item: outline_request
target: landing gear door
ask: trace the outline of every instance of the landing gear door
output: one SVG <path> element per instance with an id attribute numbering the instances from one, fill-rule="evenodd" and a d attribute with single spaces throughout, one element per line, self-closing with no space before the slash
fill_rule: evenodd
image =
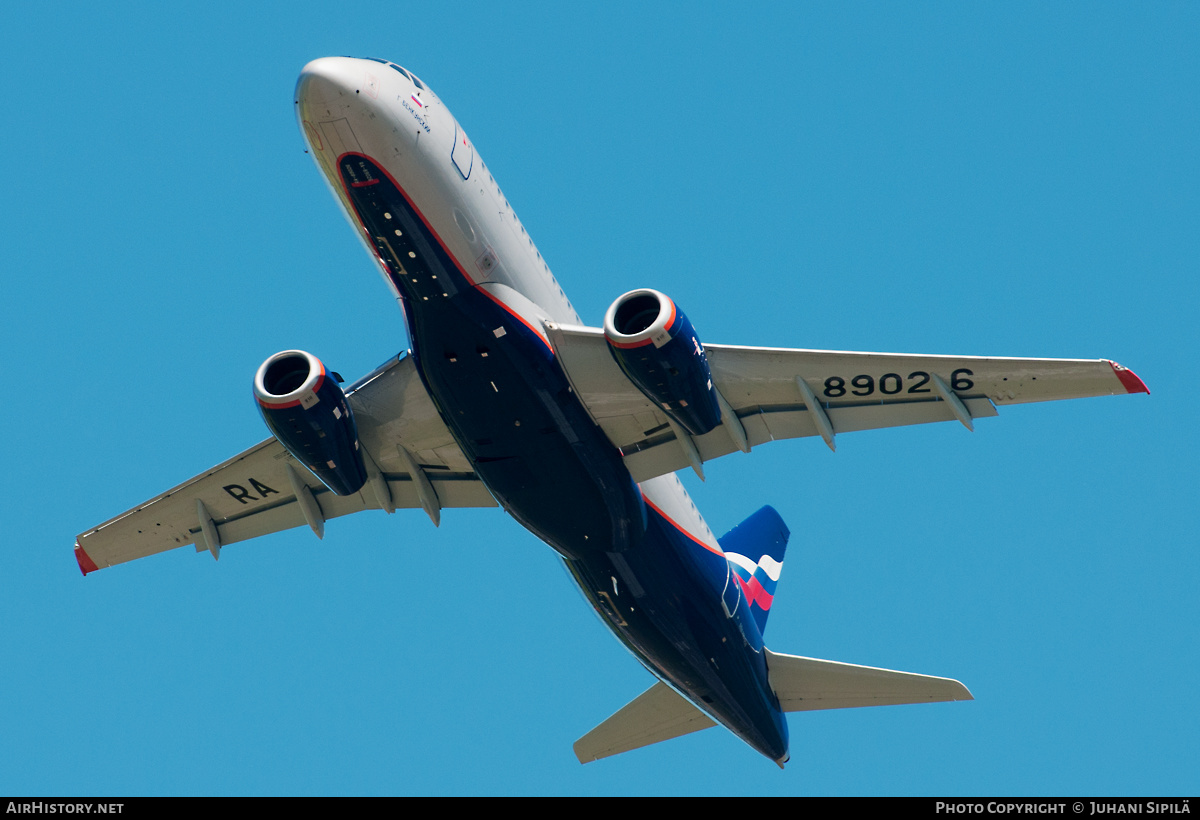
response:
<path id="1" fill-rule="evenodd" d="M 464 181 L 468 180 L 473 166 L 474 152 L 473 146 L 467 138 L 461 127 L 455 121 L 455 139 L 451 155 L 452 162 Z"/>

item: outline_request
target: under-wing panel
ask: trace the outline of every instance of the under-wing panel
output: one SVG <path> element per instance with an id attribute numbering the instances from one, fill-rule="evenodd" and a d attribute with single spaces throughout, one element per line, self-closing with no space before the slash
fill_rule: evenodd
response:
<path id="1" fill-rule="evenodd" d="M 374 371 L 346 392 L 358 425 L 360 443 L 369 457 L 370 479 L 360 492 L 337 497 L 292 457 L 274 437 L 260 443 L 229 460 L 77 537 L 76 556 L 84 573 L 194 543 L 199 551 L 212 547 L 204 533 L 206 516 L 212 523 L 218 547 L 312 522 L 313 512 L 322 521 L 366 509 L 433 507 L 432 515 L 441 507 L 491 507 L 496 503 L 474 473 L 443 422 L 408 357 L 400 356 Z M 293 486 L 290 471 L 316 503 L 307 516 Z"/>
<path id="2" fill-rule="evenodd" d="M 704 348 L 716 387 L 734 411 L 751 447 L 771 440 L 820 435 L 832 446 L 836 433 L 954 420 L 970 425 L 973 419 L 997 415 L 994 405 L 1149 391 L 1135 374 L 1108 360 L 1033 359 L 872 353 L 744 347 L 706 344 Z M 666 415 L 628 380 L 610 355 L 601 329 L 547 323 L 547 331 L 575 389 L 595 421 L 623 454 L 634 480 L 641 481 L 689 466 L 690 456 L 673 431 Z M 732 452 L 740 446 L 726 424 L 691 440 L 702 462 Z"/>

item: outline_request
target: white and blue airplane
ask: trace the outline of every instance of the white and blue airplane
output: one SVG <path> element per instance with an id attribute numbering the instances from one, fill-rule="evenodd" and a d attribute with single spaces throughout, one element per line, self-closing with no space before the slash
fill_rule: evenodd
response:
<path id="1" fill-rule="evenodd" d="M 765 506 L 723 537 L 714 536 L 674 473 L 689 467 L 702 477 L 704 461 L 781 439 L 819 435 L 832 450 L 837 434 L 954 419 L 968 428 L 1006 404 L 1149 391 L 1135 373 L 1108 360 L 1018 359 L 779 349 L 703 344 L 682 311 L 665 293 L 641 288 L 616 298 L 599 328 L 584 326 L 462 127 L 424 81 L 398 64 L 376 59 L 324 58 L 305 65 L 294 92 L 297 117 L 312 157 L 403 311 L 413 346 L 344 389 L 340 377 L 310 353 L 290 349 L 267 358 L 254 377 L 253 392 L 271 437 L 210 470 L 78 536 L 74 552 L 83 573 L 190 544 L 216 558 L 231 543 L 306 524 L 321 538 L 327 520 L 367 509 L 423 508 L 436 525 L 444 508 L 500 506 L 556 551 L 603 622 L 659 681 L 574 744 L 582 763 L 720 724 L 782 767 L 789 756 L 786 711 L 972 699 L 956 680 L 774 653 L 762 639 L 790 533 L 777 512 Z"/>

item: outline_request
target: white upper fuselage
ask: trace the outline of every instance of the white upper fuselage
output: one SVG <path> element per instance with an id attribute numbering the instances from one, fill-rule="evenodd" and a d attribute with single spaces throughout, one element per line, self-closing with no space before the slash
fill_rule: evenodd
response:
<path id="1" fill-rule="evenodd" d="M 517 291 L 536 307 L 537 317 L 564 323 L 578 323 L 580 319 L 461 126 L 432 90 L 388 64 L 353 58 L 322 58 L 305 65 L 298 85 L 305 91 L 296 111 L 313 156 L 331 187 L 350 213 L 333 163 L 346 152 L 364 153 L 382 164 L 413 198 L 446 247 L 477 285 L 502 285 Z M 370 253 L 375 256 L 374 246 L 362 236 Z"/>

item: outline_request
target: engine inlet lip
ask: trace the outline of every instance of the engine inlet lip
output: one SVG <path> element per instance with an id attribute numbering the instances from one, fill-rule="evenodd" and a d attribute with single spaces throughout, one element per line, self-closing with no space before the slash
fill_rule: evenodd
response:
<path id="1" fill-rule="evenodd" d="M 319 390 L 325 378 L 325 368 L 320 360 L 305 351 L 289 350 L 277 353 L 267 359 L 259 368 L 254 379 L 254 391 L 257 401 L 266 408 L 277 409 L 299 405 L 303 399 Z M 303 372 L 304 378 L 298 378 Z"/>
<path id="2" fill-rule="evenodd" d="M 669 330 L 676 318 L 676 309 L 672 299 L 655 289 L 644 288 L 625 293 L 613 302 L 606 313 L 604 324 L 605 335 L 611 344 L 623 348 L 643 346 L 660 337 Z M 658 309 L 652 321 L 647 322 L 655 302 Z"/>

